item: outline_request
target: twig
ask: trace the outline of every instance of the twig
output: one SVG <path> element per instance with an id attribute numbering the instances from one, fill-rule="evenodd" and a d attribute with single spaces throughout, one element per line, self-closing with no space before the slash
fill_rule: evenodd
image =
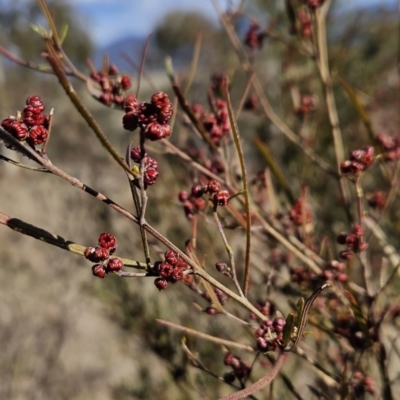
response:
<path id="1" fill-rule="evenodd" d="M 332 85 L 332 80 L 330 75 L 328 59 L 328 51 L 326 33 L 326 17 L 330 2 L 327 2 L 317 9 L 315 13 L 317 26 L 318 64 L 321 80 L 323 84 L 325 92 L 325 98 L 329 119 L 332 129 L 332 133 L 336 157 L 336 161 L 337 173 L 339 177 L 339 184 L 344 205 L 349 221 L 353 221 L 350 210 L 350 196 L 348 182 L 345 177 L 340 176 L 340 165 L 344 158 L 344 152 L 342 136 L 339 121 Z"/>
<path id="2" fill-rule="evenodd" d="M 46 57 L 53 69 L 65 91 L 67 95 L 70 99 L 79 112 L 86 121 L 97 137 L 101 143 L 115 160 L 123 169 L 132 174 L 132 172 L 129 167 L 114 148 L 106 136 L 101 129 L 97 122 L 83 103 L 74 89 L 72 85 L 68 80 L 58 61 L 50 55 L 46 55 Z"/>
<path id="3" fill-rule="evenodd" d="M 224 242 L 225 247 L 230 261 L 230 269 L 232 280 L 234 283 L 238 291 L 241 296 L 244 296 L 244 294 L 237 279 L 236 269 L 235 265 L 234 256 L 231 246 L 229 244 L 227 239 L 222 225 L 219 219 L 217 211 L 217 207 L 214 207 L 213 214 L 213 216 L 221 236 Z"/>
<path id="4" fill-rule="evenodd" d="M 149 34 L 146 39 L 145 43 L 142 50 L 142 54 L 140 66 L 138 73 L 137 85 L 136 92 L 136 97 L 139 97 L 140 86 L 141 80 L 143 74 L 145 61 L 149 43 L 151 36 L 151 34 Z"/>
<path id="5" fill-rule="evenodd" d="M 204 339 L 217 344 L 229 347 L 234 347 L 253 353 L 256 351 L 253 347 L 239 343 L 223 339 L 210 335 L 203 333 L 199 331 L 176 324 L 172 322 L 161 319 L 156 319 L 156 322 L 173 328 L 182 331 L 187 334 L 193 335 L 200 338 Z"/>
<path id="6" fill-rule="evenodd" d="M 0 224 L 4 225 L 15 231 L 42 241 L 81 256 L 84 256 L 84 252 L 87 246 L 80 245 L 65 239 L 59 235 L 53 234 L 43 229 L 25 222 L 19 219 L 12 217 L 0 212 Z M 146 263 L 119 257 L 126 267 L 131 267 L 145 270 L 147 267 Z"/>
<path id="7" fill-rule="evenodd" d="M 249 287 L 250 275 L 250 265 L 251 243 L 251 223 L 250 202 L 249 195 L 250 197 L 248 182 L 247 171 L 242 146 L 240 140 L 239 131 L 234 118 L 232 106 L 228 89 L 228 83 L 225 77 L 222 87 L 223 93 L 226 101 L 232 135 L 234 140 L 237 155 L 239 159 L 241 169 L 243 186 L 243 191 L 245 204 L 246 220 L 246 239 L 245 264 L 243 290 L 244 296 L 247 296 Z"/>
<path id="8" fill-rule="evenodd" d="M 244 398 L 260 390 L 270 383 L 276 377 L 289 353 L 281 352 L 278 357 L 276 361 L 272 370 L 265 376 L 253 384 L 244 389 L 232 394 L 219 399 L 220 400 L 236 400 Z"/>

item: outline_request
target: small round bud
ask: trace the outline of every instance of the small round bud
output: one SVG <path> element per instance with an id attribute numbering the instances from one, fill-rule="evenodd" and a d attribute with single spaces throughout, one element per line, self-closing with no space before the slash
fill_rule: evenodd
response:
<path id="1" fill-rule="evenodd" d="M 215 265 L 216 268 L 218 272 L 226 272 L 228 271 L 228 267 L 226 263 L 221 262 L 217 262 Z"/>
<path id="2" fill-rule="evenodd" d="M 42 126 L 43 125 L 37 125 L 39 126 L 35 126 L 30 129 L 28 139 L 27 139 L 31 144 L 36 145 L 40 145 L 44 143 L 47 139 L 48 135 L 47 129 Z"/>
<path id="3" fill-rule="evenodd" d="M 92 271 L 93 275 L 99 278 L 105 278 L 107 274 L 107 272 L 104 267 L 104 266 L 100 264 L 97 264 L 92 267 Z"/>
<path id="4" fill-rule="evenodd" d="M 362 237 L 364 235 L 364 231 L 361 225 L 355 225 L 352 229 L 352 233 L 358 237 Z"/>
<path id="5" fill-rule="evenodd" d="M 122 269 L 124 264 L 123 263 L 119 258 L 114 257 L 114 258 L 109 259 L 108 263 L 107 264 L 107 271 L 113 272 L 117 272 L 121 270 Z"/>
<path id="6" fill-rule="evenodd" d="M 43 103 L 40 97 L 38 96 L 32 96 L 27 98 L 26 103 L 27 106 L 32 106 L 34 110 L 34 113 L 39 114 L 43 112 L 45 108 Z"/>
<path id="7" fill-rule="evenodd" d="M 173 272 L 173 266 L 167 262 L 163 262 L 158 265 L 158 273 L 162 278 L 169 279 Z"/>
<path id="8" fill-rule="evenodd" d="M 359 241 L 359 240 L 355 235 L 351 234 L 352 235 L 348 235 L 346 239 L 346 244 L 348 248 L 348 249 L 352 249 L 356 247 Z"/>
<path id="9" fill-rule="evenodd" d="M 342 259 L 347 260 L 351 260 L 353 257 L 353 253 L 350 251 L 342 251 L 339 253 L 339 257 Z"/>
<path id="10" fill-rule="evenodd" d="M 123 90 L 127 90 L 132 86 L 130 77 L 126 75 L 122 75 L 124 76 L 121 76 L 120 83 L 121 87 Z"/>
<path id="11" fill-rule="evenodd" d="M 214 194 L 213 199 L 214 204 L 220 206 L 225 206 L 228 204 L 229 200 L 229 193 L 227 190 L 223 190 Z"/>
<path id="12" fill-rule="evenodd" d="M 170 281 L 174 283 L 175 283 L 182 279 L 183 277 L 183 268 L 177 266 L 173 268 L 173 271 L 170 277 Z"/>
<path id="13" fill-rule="evenodd" d="M 231 353 L 227 353 L 224 358 L 224 361 L 223 361 L 226 366 L 232 366 L 235 362 L 236 357 Z"/>
<path id="14" fill-rule="evenodd" d="M 213 307 L 207 307 L 205 310 L 205 312 L 209 315 L 213 316 L 217 314 L 217 310 Z"/>
<path id="15" fill-rule="evenodd" d="M 108 75 L 113 76 L 117 75 L 119 71 L 118 72 L 118 68 L 115 64 L 111 64 L 110 66 L 109 64 Z"/>
<path id="16" fill-rule="evenodd" d="M 215 193 L 221 190 L 221 185 L 218 181 L 214 180 L 212 180 L 208 183 L 207 188 L 207 189 L 210 194 Z"/>
<path id="17" fill-rule="evenodd" d="M 179 256 L 176 252 L 172 250 L 169 250 L 164 253 L 165 261 L 174 266 L 178 264 Z"/>
<path id="18" fill-rule="evenodd" d="M 336 280 L 342 283 L 346 283 L 348 281 L 348 277 L 346 273 L 338 273 L 336 277 Z"/>
<path id="19" fill-rule="evenodd" d="M 115 236 L 109 233 L 101 233 L 98 239 L 98 242 L 99 246 L 109 250 L 109 253 L 112 254 L 114 253 L 117 247 L 116 239 Z"/>
<path id="20" fill-rule="evenodd" d="M 257 348 L 259 351 L 264 352 L 268 350 L 268 345 L 266 341 L 263 337 L 258 337 L 256 341 Z"/>
<path id="21" fill-rule="evenodd" d="M 227 383 L 233 383 L 235 380 L 236 379 L 235 374 L 232 370 L 231 372 L 225 373 L 223 376 L 224 381 Z"/>
<path id="22" fill-rule="evenodd" d="M 131 150 L 130 156 L 132 160 L 136 163 L 140 163 L 141 161 L 141 147 L 139 146 L 135 146 L 137 147 L 133 147 Z M 143 156 L 143 158 L 147 156 L 147 155 L 146 151 Z"/>
<path id="23" fill-rule="evenodd" d="M 87 247 L 84 253 L 86 259 L 93 262 L 99 262 L 104 261 L 109 258 L 109 251 L 106 249 L 102 247 Z"/>
<path id="24" fill-rule="evenodd" d="M 178 197 L 179 201 L 183 203 L 184 202 L 188 200 L 189 196 L 187 192 L 188 191 L 183 190 L 181 192 L 180 190 Z"/>
<path id="25" fill-rule="evenodd" d="M 358 244 L 358 251 L 361 252 L 367 250 L 367 249 L 369 246 L 367 242 L 361 241 Z"/>
<path id="26" fill-rule="evenodd" d="M 124 109 L 126 113 L 132 113 L 137 116 L 139 112 L 140 107 L 140 103 L 139 101 L 134 95 L 130 94 L 131 95 L 126 96 L 124 104 Z"/>
<path id="27" fill-rule="evenodd" d="M 278 317 L 274 319 L 273 324 L 273 328 L 274 328 L 276 332 L 283 332 L 283 329 L 286 323 L 285 319 L 281 317 Z"/>
<path id="28" fill-rule="evenodd" d="M 192 202 L 196 210 L 200 211 L 201 210 L 205 209 L 207 203 L 206 202 L 203 198 L 197 198 L 192 201 Z"/>
<path id="29" fill-rule="evenodd" d="M 247 377 L 248 377 L 249 374 L 251 369 L 250 366 L 245 363 L 241 362 L 239 368 L 235 369 L 234 374 L 235 372 L 235 376 L 239 379 L 243 379 Z"/>
<path id="30" fill-rule="evenodd" d="M 205 192 L 204 188 L 200 185 L 198 184 L 194 184 L 191 189 L 191 193 L 194 197 L 198 198 L 202 196 Z"/>
<path id="31" fill-rule="evenodd" d="M 148 167 L 144 173 L 144 183 L 149 186 L 154 184 L 156 181 L 159 175 L 159 173 L 157 170 L 157 169 L 150 167 L 149 169 Z"/>
<path id="32" fill-rule="evenodd" d="M 348 235 L 346 232 L 341 232 L 337 237 L 337 243 L 342 245 L 346 244 L 346 240 Z"/>
<path id="33" fill-rule="evenodd" d="M 323 275 L 324 279 L 328 281 L 328 280 L 332 280 L 334 277 L 334 276 L 333 272 L 329 270 L 325 270 L 323 273 Z"/>
<path id="34" fill-rule="evenodd" d="M 136 112 L 132 111 L 131 112 L 127 112 L 123 117 L 123 126 L 125 130 L 132 131 L 136 130 L 138 126 L 138 117 Z"/>
<path id="35" fill-rule="evenodd" d="M 167 289 L 168 285 L 168 283 L 166 279 L 162 278 L 156 278 L 154 282 L 155 286 L 159 289 L 159 291 Z"/>

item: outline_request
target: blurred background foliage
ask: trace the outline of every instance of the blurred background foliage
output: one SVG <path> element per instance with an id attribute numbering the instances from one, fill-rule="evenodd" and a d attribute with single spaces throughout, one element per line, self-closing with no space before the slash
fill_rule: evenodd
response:
<path id="1" fill-rule="evenodd" d="M 92 277 L 89 263 L 80 258 L 1 227 L 0 231 L 2 278 L 0 285 L 0 339 L 2 351 L 0 362 L 0 398 L 7 399 L 213 399 L 227 391 L 223 384 L 191 367 L 180 348 L 181 335 L 154 323 L 154 318 L 162 318 L 230 339 L 252 344 L 252 338 L 244 336 L 242 330 L 226 319 L 207 316 L 192 305 L 198 298 L 180 283 L 159 294 L 151 280 L 126 280 L 111 276 L 102 282 Z M 329 54 L 333 76 L 342 77 L 352 85 L 371 118 L 375 131 L 399 134 L 399 88 L 397 70 L 398 19 L 393 10 L 378 9 L 341 12 L 334 9 L 329 18 Z M 97 201 L 46 174 L 40 175 L 0 163 L 1 211 L 85 245 L 95 245 L 99 233 L 109 231 L 116 235 L 119 243 L 117 255 L 142 259 L 138 229 Z M 130 192 L 124 174 L 112 161 L 60 89 L 56 78 L 14 65 L 3 57 L 0 61 L 0 110 L 2 119 L 22 108 L 27 96 L 40 95 L 48 109 L 55 107 L 55 116 L 49 156 L 57 165 L 131 210 Z M 323 90 L 315 65 L 308 57 L 272 38 L 266 38 L 262 49 L 257 53 L 255 67 L 273 107 L 279 115 L 333 166 L 335 161 Z M 152 38 L 149 57 L 153 67 L 150 77 L 158 89 L 171 93 L 164 69 L 164 56 L 170 55 L 183 81 L 187 78 L 194 43 L 198 34 L 202 32 L 202 46 L 198 69 L 188 97 L 192 102 L 207 105 L 207 89 L 212 73 L 228 71 L 232 78 L 232 98 L 236 106 L 246 85 L 245 76 L 221 26 L 203 15 L 175 10 L 160 20 Z M 242 113 L 239 123 L 251 175 L 265 168 L 265 162 L 251 140 L 257 135 L 269 146 L 297 197 L 303 184 L 308 187 L 316 223 L 315 236 L 332 238 L 344 227 L 345 215 L 336 196 L 326 197 L 326 193 L 337 193 L 335 181 L 321 172 L 275 129 L 260 110 Z M 182 249 L 192 230 L 177 200 L 178 191 L 191 187 L 194 176 L 184 163 L 165 153 L 162 148 L 152 144 L 149 149 L 159 159 L 162 169 L 160 180 L 149 191 L 149 221 Z M 41 63 L 42 40 L 29 27 L 29 23 L 44 24 L 36 1 L 2 1 L 0 9 L 0 44 L 24 59 Z M 69 27 L 64 49 L 76 66 L 87 74 L 86 59 L 102 52 L 91 40 L 90 27 L 67 1 L 48 1 L 58 26 L 67 23 Z M 88 95 L 83 84 L 75 80 L 74 85 L 97 120 L 122 155 L 132 136 L 122 129 L 122 112 L 106 108 Z M 334 87 L 346 151 L 361 147 L 370 143 L 366 131 L 341 85 L 336 80 Z M 290 40 L 290 24 L 281 2 L 250 1 L 248 16 L 275 28 Z M 263 269 L 276 243 L 267 237 L 254 251 L 257 266 L 250 295 L 252 302 L 265 298 L 266 273 Z M 206 263 L 212 265 L 226 255 L 212 224 L 202 222 L 198 247 Z M 198 339 L 188 338 L 191 348 L 199 348 L 201 361 L 220 376 L 227 372 L 221 349 Z M 319 99 L 316 112 L 308 117 L 307 125 L 296 116 L 291 95 L 293 87 L 301 93 L 314 94 Z M 400 217 L 397 202 L 383 222 L 393 234 L 398 234 Z M 179 146 L 186 143 L 188 133 L 184 124 L 176 123 L 171 140 Z M 234 229 L 228 236 L 240 259 L 243 248 L 242 231 Z M 366 190 L 388 189 L 375 173 L 365 181 Z M 251 20 L 243 15 L 237 21 L 236 27 L 242 38 Z M 140 100 L 147 100 L 153 92 L 144 80 Z M 296 374 L 304 378 L 311 369 L 308 365 Z M 139 63 L 141 53 L 129 55 Z M 304 383 L 298 387 L 310 398 Z M 288 365 L 285 373 L 293 373 L 293 365 Z M 110 60 L 118 66 L 122 59 Z M 138 77 L 131 67 L 132 78 Z M 275 398 L 281 398 L 277 387 Z"/>

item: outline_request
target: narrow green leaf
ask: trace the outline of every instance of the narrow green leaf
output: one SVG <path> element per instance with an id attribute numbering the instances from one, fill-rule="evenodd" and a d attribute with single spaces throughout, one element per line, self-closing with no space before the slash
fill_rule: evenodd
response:
<path id="1" fill-rule="evenodd" d="M 48 33 L 44 27 L 34 24 L 30 23 L 32 24 L 29 25 L 32 30 L 41 36 L 41 37 L 46 38 L 48 37 Z"/>
<path id="2" fill-rule="evenodd" d="M 294 322 L 294 326 L 299 327 L 304 308 L 305 302 L 304 298 L 302 297 L 298 300 L 297 304 L 296 313 L 296 317 Z"/>
<path id="3" fill-rule="evenodd" d="M 285 348 L 288 344 L 291 338 L 294 326 L 294 324 L 295 318 L 293 313 L 289 313 L 286 319 L 286 321 L 283 332 L 283 344 Z"/>
<path id="4" fill-rule="evenodd" d="M 67 23 L 64 23 L 62 26 L 60 34 L 60 43 L 61 45 L 64 41 L 67 35 L 69 27 Z"/>

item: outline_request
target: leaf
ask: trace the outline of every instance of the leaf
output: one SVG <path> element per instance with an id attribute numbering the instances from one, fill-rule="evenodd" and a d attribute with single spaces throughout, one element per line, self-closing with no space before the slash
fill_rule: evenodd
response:
<path id="1" fill-rule="evenodd" d="M 61 45 L 64 41 L 67 35 L 69 27 L 67 23 L 64 23 L 62 26 L 60 34 L 60 43 Z"/>
<path id="2" fill-rule="evenodd" d="M 41 37 L 46 38 L 49 36 L 48 33 L 44 27 L 30 23 L 32 24 L 29 25 L 32 30 L 41 36 Z"/>
<path id="3" fill-rule="evenodd" d="M 288 344 L 291 338 L 294 326 L 296 326 L 294 324 L 295 318 L 293 313 L 289 313 L 286 319 L 286 320 L 283 332 L 283 345 L 285 348 Z"/>
<path id="4" fill-rule="evenodd" d="M 302 297 L 298 300 L 297 304 L 296 313 L 296 317 L 294 322 L 294 326 L 298 327 L 300 325 L 301 317 L 303 313 L 305 302 L 304 298 Z"/>

